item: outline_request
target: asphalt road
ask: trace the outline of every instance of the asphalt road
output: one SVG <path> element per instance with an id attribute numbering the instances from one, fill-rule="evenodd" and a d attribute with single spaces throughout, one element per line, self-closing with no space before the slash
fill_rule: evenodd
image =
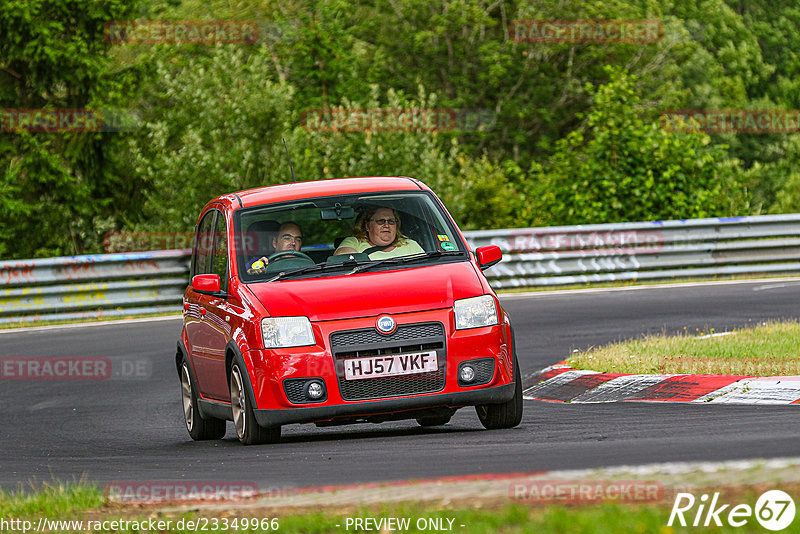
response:
<path id="1" fill-rule="evenodd" d="M 0 487 L 11 488 L 49 481 L 87 480 L 101 485 L 114 481 L 202 481 L 255 482 L 263 489 L 286 488 L 484 473 L 503 473 L 637 464 L 668 461 L 693 461 L 798 456 L 800 439 L 797 406 L 722 406 L 675 404 L 632 404 L 576 405 L 526 401 L 523 423 L 514 430 L 484 431 L 471 407 L 459 411 L 445 428 L 421 429 L 414 421 L 321 428 L 310 425 L 286 426 L 280 444 L 246 447 L 237 442 L 231 423 L 224 441 L 192 442 L 184 428 L 173 356 L 180 319 L 136 323 L 0 333 L 0 360 L 17 356 L 78 356 L 111 358 L 114 370 L 125 369 L 135 377 L 92 381 L 36 381 L 0 380 Z M 637 336 L 643 333 L 712 327 L 719 331 L 769 319 L 800 317 L 800 280 L 777 281 L 596 292 L 548 293 L 501 297 L 515 325 L 520 362 L 525 375 L 562 359 L 573 349 Z"/>

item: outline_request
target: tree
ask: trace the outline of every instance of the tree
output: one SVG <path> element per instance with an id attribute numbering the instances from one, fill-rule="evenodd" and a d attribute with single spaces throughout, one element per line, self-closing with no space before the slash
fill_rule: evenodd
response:
<path id="1" fill-rule="evenodd" d="M 543 166 L 534 166 L 531 196 L 548 224 L 580 224 L 663 219 L 678 219 L 738 214 L 743 197 L 737 178 L 737 168 L 727 160 L 724 146 L 710 144 L 708 136 L 701 133 L 673 133 L 662 130 L 657 123 L 644 123 L 637 108 L 640 98 L 636 92 L 633 77 L 616 68 L 607 67 L 611 81 L 596 88 L 586 87 L 594 99 L 583 128 L 575 130 L 557 144 L 554 156 Z"/>
<path id="2" fill-rule="evenodd" d="M 297 90 L 291 83 L 275 79 L 269 47 L 247 50 L 232 46 L 216 46 L 205 55 L 184 54 L 164 49 L 156 60 L 153 83 L 141 96 L 140 109 L 145 110 L 141 130 L 131 137 L 125 158 L 133 175 L 142 177 L 146 185 L 144 209 L 135 224 L 140 228 L 185 231 L 192 228 L 200 208 L 214 196 L 242 189 L 289 182 L 290 174 L 281 138 L 286 139 L 298 180 L 371 175 L 400 175 L 417 177 L 431 186 L 466 227 L 514 225 L 515 199 L 503 170 L 487 158 L 474 161 L 466 156 L 454 138 L 444 150 L 436 132 L 423 129 L 379 128 L 363 131 L 326 131 L 301 122 L 305 109 L 296 105 Z M 421 88 L 414 98 L 374 85 L 368 97 L 361 100 L 344 99 L 325 109 L 344 112 L 355 109 L 436 110 L 438 98 Z"/>
<path id="3" fill-rule="evenodd" d="M 109 158 L 115 135 L 96 132 L 36 132 L 10 127 L 9 117 L 4 117 L 5 132 L 0 137 L 0 254 L 17 258 L 80 253 L 97 245 L 96 235 L 112 212 L 125 206 L 114 201 L 125 197 L 125 187 L 117 188 Z M 103 26 L 110 20 L 124 18 L 137 3 L 120 0 L 105 1 L 47 0 L 7 1 L 0 7 L 0 109 L 78 109 L 99 107 L 100 96 L 106 104 L 120 99 L 122 80 L 110 76 L 108 56 L 109 44 L 103 39 Z"/>

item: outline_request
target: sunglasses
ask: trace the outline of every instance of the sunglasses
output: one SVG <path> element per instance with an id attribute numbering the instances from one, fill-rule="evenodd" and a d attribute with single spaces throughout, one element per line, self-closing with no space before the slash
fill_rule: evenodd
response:
<path id="1" fill-rule="evenodd" d="M 375 219 L 371 219 L 369 220 L 381 226 L 388 225 L 392 226 L 396 225 L 397 221 L 396 219 L 392 218 L 391 219 L 387 218 Z"/>

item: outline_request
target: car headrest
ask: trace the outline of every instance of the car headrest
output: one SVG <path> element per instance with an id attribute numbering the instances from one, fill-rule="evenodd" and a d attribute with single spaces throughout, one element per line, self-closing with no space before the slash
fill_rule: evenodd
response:
<path id="1" fill-rule="evenodd" d="M 262 220 L 251 223 L 246 230 L 245 255 L 256 255 L 261 254 L 268 255 L 274 253 L 275 250 L 272 245 L 272 240 L 276 237 L 280 227 L 280 222 L 273 220 Z"/>

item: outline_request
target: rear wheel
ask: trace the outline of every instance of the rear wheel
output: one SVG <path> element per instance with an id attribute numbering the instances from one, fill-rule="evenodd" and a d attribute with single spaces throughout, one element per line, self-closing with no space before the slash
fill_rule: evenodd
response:
<path id="1" fill-rule="evenodd" d="M 522 388 L 522 379 L 516 358 L 514 364 L 515 388 L 514 398 L 502 404 L 489 404 L 476 406 L 476 411 L 482 425 L 487 429 L 497 429 L 512 428 L 516 426 L 521 422 L 523 409 Z"/>
<path id="2" fill-rule="evenodd" d="M 198 408 L 197 394 L 194 386 L 186 359 L 183 359 L 180 370 L 182 404 L 183 408 L 185 424 L 190 436 L 195 440 L 203 440 L 220 439 L 225 436 L 226 428 L 226 421 L 221 419 L 213 418 L 209 417 L 205 418 L 200 415 Z"/>
<path id="3" fill-rule="evenodd" d="M 230 392 L 233 420 L 240 441 L 246 445 L 279 442 L 281 431 L 280 426 L 269 428 L 261 427 L 256 421 L 251 403 L 246 391 L 242 368 L 238 362 L 234 361 L 231 366 L 230 379 Z"/>

